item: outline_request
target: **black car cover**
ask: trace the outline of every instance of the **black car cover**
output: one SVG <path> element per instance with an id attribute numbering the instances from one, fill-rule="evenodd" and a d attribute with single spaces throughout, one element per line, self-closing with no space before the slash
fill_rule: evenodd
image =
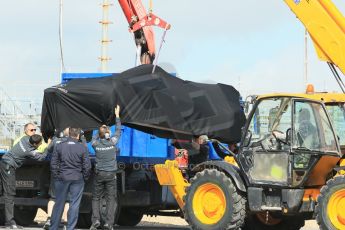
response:
<path id="1" fill-rule="evenodd" d="M 235 143 L 240 141 L 241 129 L 245 122 L 245 117 L 240 104 L 240 96 L 237 90 L 231 86 L 223 84 L 205 84 L 182 80 L 169 74 L 158 66 L 152 75 L 153 65 L 144 65 L 127 70 L 118 75 L 109 77 L 71 80 L 67 83 L 45 89 L 42 111 L 41 129 L 45 139 L 53 135 L 55 129 L 62 129 L 66 127 L 78 127 L 88 131 L 98 128 L 101 124 L 114 125 L 114 108 L 118 103 L 121 108 L 120 118 L 124 125 L 164 138 L 184 139 L 205 134 L 212 138 L 228 143 Z"/>

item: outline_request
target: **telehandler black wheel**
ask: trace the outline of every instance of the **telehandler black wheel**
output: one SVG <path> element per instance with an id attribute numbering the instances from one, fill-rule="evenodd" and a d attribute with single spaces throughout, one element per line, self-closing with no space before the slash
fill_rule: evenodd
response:
<path id="1" fill-rule="evenodd" d="M 331 179 L 322 187 L 320 195 L 318 197 L 318 203 L 316 207 L 316 219 L 319 226 L 321 230 L 330 230 L 345 229 L 345 176 L 336 176 L 335 178 Z"/>
<path id="2" fill-rule="evenodd" d="M 186 188 L 186 195 L 184 198 L 185 203 L 184 212 L 185 218 L 194 230 L 212 230 L 239 229 L 243 224 L 245 216 L 246 200 L 242 194 L 238 192 L 230 177 L 215 169 L 206 169 L 197 173 L 191 180 L 191 185 Z"/>
<path id="3" fill-rule="evenodd" d="M 261 212 L 259 213 L 251 214 L 246 217 L 244 227 L 243 225 L 242 230 L 277 230 L 275 229 L 284 230 L 298 230 L 302 228 L 305 224 L 305 220 L 302 217 L 298 216 L 289 217 L 275 216 L 270 214 L 270 213 L 265 212 Z"/>

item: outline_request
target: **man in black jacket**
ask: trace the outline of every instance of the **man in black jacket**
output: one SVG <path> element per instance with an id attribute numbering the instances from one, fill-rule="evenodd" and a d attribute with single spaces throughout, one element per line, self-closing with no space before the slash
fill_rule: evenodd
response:
<path id="1" fill-rule="evenodd" d="M 98 136 L 94 136 L 92 141 L 92 145 L 95 151 L 96 155 L 96 168 L 94 182 L 94 188 L 92 202 L 92 223 L 91 230 L 96 230 L 100 225 L 100 201 L 103 193 L 105 194 L 106 204 L 106 215 L 104 218 L 105 222 L 104 229 L 113 229 L 114 220 L 115 216 L 115 211 L 117 207 L 117 188 L 116 175 L 117 165 L 116 156 L 119 151 L 116 145 L 117 145 L 121 135 L 121 123 L 119 115 L 120 109 L 118 105 L 115 109 L 116 123 L 116 132 L 114 136 L 110 136 L 110 131 L 108 127 L 104 125 L 99 128 L 99 132 Z"/>
<path id="2" fill-rule="evenodd" d="M 31 136 L 25 136 L 20 139 L 2 158 L 0 164 L 1 187 L 3 196 L 5 203 L 5 214 L 6 224 L 9 228 L 14 229 L 23 228 L 17 225 L 14 219 L 14 197 L 16 193 L 16 184 L 15 173 L 16 169 L 20 168 L 24 162 L 26 158 L 30 158 L 35 160 L 42 161 L 46 158 L 46 153 L 38 153 L 37 148 L 42 144 L 42 136 L 35 134 Z"/>
<path id="3" fill-rule="evenodd" d="M 69 134 L 70 136 L 64 141 L 56 145 L 52 155 L 51 164 L 51 172 L 53 175 L 55 181 L 54 183 L 56 195 L 56 202 L 54 206 L 51 221 L 51 230 L 57 230 L 59 226 L 61 219 L 64 207 L 69 192 L 70 195 L 70 206 L 68 216 L 67 230 L 71 230 L 74 229 L 77 223 L 79 211 L 79 207 L 83 192 L 84 186 L 84 180 L 87 180 L 90 174 L 91 164 L 89 157 L 89 153 L 86 146 L 79 142 L 79 138 L 81 130 L 78 128 L 70 128 Z"/>
<path id="4" fill-rule="evenodd" d="M 43 227 L 43 229 L 47 230 L 50 228 L 52 211 L 55 204 L 56 194 L 55 196 L 54 178 L 52 174 L 51 175 L 50 181 L 49 192 L 50 198 L 47 205 L 47 218 L 46 222 Z M 69 127 L 67 127 L 61 132 L 57 130 L 55 135 L 52 139 L 52 140 L 47 149 L 47 159 L 51 159 L 54 149 L 56 145 L 64 141 L 66 141 L 69 135 Z M 70 203 L 66 202 L 63 213 L 62 217 L 62 221 L 64 224 L 67 223 L 67 213 L 69 208 L 69 204 Z"/>

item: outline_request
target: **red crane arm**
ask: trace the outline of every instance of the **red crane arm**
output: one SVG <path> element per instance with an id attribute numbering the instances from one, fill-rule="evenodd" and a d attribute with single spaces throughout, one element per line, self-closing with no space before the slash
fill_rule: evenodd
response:
<path id="1" fill-rule="evenodd" d="M 152 64 L 155 57 L 155 45 L 154 32 L 152 26 L 158 26 L 164 29 L 170 29 L 170 24 L 169 24 L 157 16 L 151 13 L 147 14 L 145 7 L 143 5 L 141 0 L 119 0 L 119 3 L 129 24 L 130 31 L 134 33 L 135 41 L 137 47 L 140 46 L 141 48 L 140 59 L 142 64 Z"/>

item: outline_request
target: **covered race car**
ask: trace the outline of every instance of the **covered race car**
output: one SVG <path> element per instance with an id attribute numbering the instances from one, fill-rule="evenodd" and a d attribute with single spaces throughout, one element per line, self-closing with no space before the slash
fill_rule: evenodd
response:
<path id="1" fill-rule="evenodd" d="M 107 77 L 87 79 L 76 79 L 63 84 L 51 87 L 45 90 L 42 111 L 41 129 L 45 138 L 52 136 L 55 129 L 62 129 L 66 127 L 78 127 L 88 131 L 98 128 L 101 124 L 114 125 L 114 108 L 118 103 L 121 107 L 121 120 L 124 125 L 164 138 L 175 138 L 186 139 L 192 136 L 206 135 L 227 143 L 235 143 L 240 141 L 241 129 L 245 122 L 245 117 L 240 104 L 240 96 L 238 91 L 231 86 L 223 84 L 205 84 L 188 81 L 172 76 L 159 67 L 152 73 L 153 65 L 142 65 L 123 72 L 119 74 Z"/>

